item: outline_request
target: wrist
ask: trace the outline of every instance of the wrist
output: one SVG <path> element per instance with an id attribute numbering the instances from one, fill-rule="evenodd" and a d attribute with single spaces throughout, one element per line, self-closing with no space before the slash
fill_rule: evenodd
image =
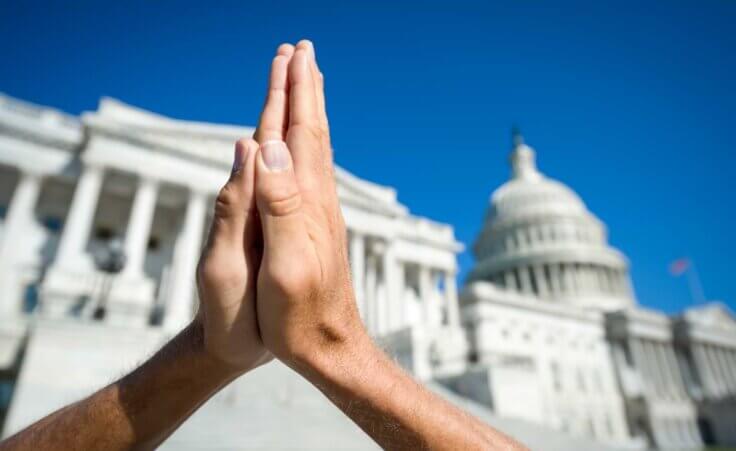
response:
<path id="1" fill-rule="evenodd" d="M 196 317 L 182 333 L 187 336 L 187 341 L 190 345 L 193 353 L 198 356 L 197 360 L 201 362 L 202 367 L 206 370 L 205 375 L 212 378 L 216 382 L 228 382 L 240 376 L 250 370 L 251 368 L 236 365 L 224 359 L 212 351 L 206 344 L 205 328 L 200 320 Z"/>
<path id="2" fill-rule="evenodd" d="M 382 351 L 375 344 L 361 325 L 355 333 L 351 334 L 343 341 L 296 354 L 290 363 L 293 368 L 304 377 L 323 391 L 331 387 L 347 386 L 360 383 L 362 378 L 366 377 L 369 369 L 375 368 L 377 363 L 386 358 Z"/>

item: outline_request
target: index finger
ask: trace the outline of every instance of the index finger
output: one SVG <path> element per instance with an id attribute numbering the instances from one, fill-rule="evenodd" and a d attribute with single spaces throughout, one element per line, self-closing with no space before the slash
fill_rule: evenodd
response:
<path id="1" fill-rule="evenodd" d="M 288 125 L 287 115 L 288 105 L 288 70 L 289 62 L 294 52 L 294 47 L 289 44 L 283 44 L 279 48 L 276 56 L 273 61 L 270 74 L 268 91 L 257 129 L 254 135 L 255 140 L 261 143 L 270 140 L 284 140 L 285 131 Z"/>

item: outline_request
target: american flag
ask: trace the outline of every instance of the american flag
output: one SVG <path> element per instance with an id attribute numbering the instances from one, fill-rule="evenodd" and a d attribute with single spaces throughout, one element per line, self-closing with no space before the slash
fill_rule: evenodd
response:
<path id="1" fill-rule="evenodd" d="M 672 262 L 669 266 L 669 272 L 674 276 L 678 276 L 682 275 L 686 271 L 687 271 L 691 264 L 689 258 L 681 258 Z"/>

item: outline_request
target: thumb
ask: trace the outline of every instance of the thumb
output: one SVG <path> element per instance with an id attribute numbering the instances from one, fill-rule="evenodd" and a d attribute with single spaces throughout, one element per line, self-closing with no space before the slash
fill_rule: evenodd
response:
<path id="1" fill-rule="evenodd" d="M 236 143 L 234 159 L 230 178 L 221 189 L 216 199 L 214 217 L 210 237 L 211 244 L 217 246 L 221 245 L 229 249 L 243 249 L 244 232 L 248 216 L 255 210 L 254 191 L 254 174 L 255 158 L 259 145 L 252 139 L 241 139 Z"/>
<path id="2" fill-rule="evenodd" d="M 307 237 L 302 212 L 302 200 L 294 172 L 292 158 L 284 141 L 270 140 L 261 144 L 260 150 L 256 159 L 256 181 L 255 186 L 257 206 L 261 217 L 264 245 L 264 251 L 272 256 L 283 253 L 285 257 Z"/>

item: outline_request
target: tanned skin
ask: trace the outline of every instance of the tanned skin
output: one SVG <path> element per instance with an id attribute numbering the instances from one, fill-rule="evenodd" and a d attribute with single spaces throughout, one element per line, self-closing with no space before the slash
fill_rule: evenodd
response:
<path id="1" fill-rule="evenodd" d="M 282 44 L 273 61 L 268 92 L 255 139 L 238 141 L 232 176 L 219 195 L 213 227 L 199 266 L 198 283 L 202 305 L 194 322 L 136 371 L 86 399 L 46 417 L 0 445 L 0 449 L 149 449 L 158 445 L 196 409 L 227 383 L 275 356 L 311 382 L 384 449 L 405 450 L 525 450 L 524 446 L 432 393 L 397 366 L 372 342 L 360 320 L 352 287 L 347 256 L 346 231 L 338 200 L 322 79 L 312 43 L 303 40 L 295 46 Z"/>

